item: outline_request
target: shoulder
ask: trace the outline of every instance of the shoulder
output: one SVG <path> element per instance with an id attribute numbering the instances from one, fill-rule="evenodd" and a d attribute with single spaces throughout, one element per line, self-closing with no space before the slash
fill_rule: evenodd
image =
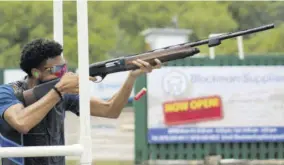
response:
<path id="1" fill-rule="evenodd" d="M 14 93 L 14 90 L 12 86 L 6 84 L 4 85 L 0 85 L 0 115 L 2 119 L 3 115 L 4 111 L 5 111 L 10 107 L 16 104 L 21 103 L 17 98 Z"/>
<path id="2" fill-rule="evenodd" d="M 10 95 L 11 97 L 14 93 L 14 88 L 13 90 L 14 86 L 9 84 L 3 84 L 5 85 L 0 85 L 0 95 L 1 99 L 2 97 Z"/>
<path id="3" fill-rule="evenodd" d="M 4 104 L 2 103 L 5 102 L 13 100 L 18 100 L 15 94 L 16 89 L 17 90 L 15 86 L 7 84 L 3 84 L 5 85 L 0 85 L 0 103 Z"/>

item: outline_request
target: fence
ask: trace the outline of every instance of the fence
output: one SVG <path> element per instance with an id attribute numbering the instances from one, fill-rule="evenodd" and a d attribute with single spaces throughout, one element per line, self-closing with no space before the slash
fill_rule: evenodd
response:
<path id="1" fill-rule="evenodd" d="M 284 159 L 284 142 L 265 142 L 243 143 L 196 143 L 156 144 L 149 144 L 147 140 L 147 94 L 146 97 L 141 98 L 138 102 L 134 102 L 135 114 L 135 163 L 138 164 L 152 160 L 199 160 L 204 159 L 205 156 L 210 155 L 221 155 L 223 159 L 258 159 L 262 160 L 269 159 Z M 284 65 L 284 56 L 247 56 L 244 60 L 240 60 L 237 56 L 218 56 L 213 60 L 206 58 L 194 58 L 182 60 L 178 60 L 168 63 L 167 66 L 230 66 L 263 65 L 267 66 L 272 65 Z M 135 93 L 139 92 L 143 87 L 147 87 L 147 77 L 143 76 L 138 79 L 135 86 Z"/>

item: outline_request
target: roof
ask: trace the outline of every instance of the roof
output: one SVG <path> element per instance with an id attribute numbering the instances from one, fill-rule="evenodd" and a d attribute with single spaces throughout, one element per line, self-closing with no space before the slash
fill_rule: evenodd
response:
<path id="1" fill-rule="evenodd" d="M 177 34 L 177 35 L 181 34 L 182 35 L 186 34 L 188 35 L 192 33 L 192 30 L 188 29 L 184 29 L 172 28 L 149 28 L 145 30 L 140 33 L 145 36 L 149 35 L 153 33 L 160 34 L 158 33 L 163 34 Z"/>

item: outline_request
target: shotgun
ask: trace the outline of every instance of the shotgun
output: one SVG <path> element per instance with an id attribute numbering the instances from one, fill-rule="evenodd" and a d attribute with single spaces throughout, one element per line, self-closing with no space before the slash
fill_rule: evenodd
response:
<path id="1" fill-rule="evenodd" d="M 138 54 L 130 55 L 113 59 L 100 62 L 94 63 L 89 66 L 89 70 L 90 76 L 95 77 L 102 80 L 104 79 L 106 75 L 113 73 L 126 71 L 138 69 L 138 67 L 132 64 L 132 60 L 140 59 L 150 63 L 151 65 L 155 64 L 154 59 L 159 59 L 163 63 L 179 59 L 184 59 L 184 58 L 193 56 L 201 51 L 195 47 L 203 45 L 208 44 L 208 47 L 212 47 L 220 45 L 222 41 L 228 39 L 240 36 L 259 32 L 267 30 L 274 28 L 274 23 L 266 25 L 241 31 L 233 32 L 228 33 L 214 37 L 203 40 L 174 45 L 158 49 L 153 50 Z M 61 79 L 56 79 L 51 81 L 41 84 L 23 92 L 17 92 L 17 97 L 23 102 L 25 106 L 27 106 L 35 102 L 41 98 L 52 89 L 52 87 Z"/>

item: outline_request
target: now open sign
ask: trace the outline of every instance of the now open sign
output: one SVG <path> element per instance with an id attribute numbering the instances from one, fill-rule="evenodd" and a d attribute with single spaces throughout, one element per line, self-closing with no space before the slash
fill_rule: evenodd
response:
<path id="1" fill-rule="evenodd" d="M 223 118 L 222 104 L 221 99 L 219 96 L 209 96 L 207 97 L 203 97 L 186 100 L 182 100 L 165 102 L 163 104 L 164 120 L 165 124 L 169 125 L 186 124 L 198 122 L 211 120 L 215 120 Z"/>

